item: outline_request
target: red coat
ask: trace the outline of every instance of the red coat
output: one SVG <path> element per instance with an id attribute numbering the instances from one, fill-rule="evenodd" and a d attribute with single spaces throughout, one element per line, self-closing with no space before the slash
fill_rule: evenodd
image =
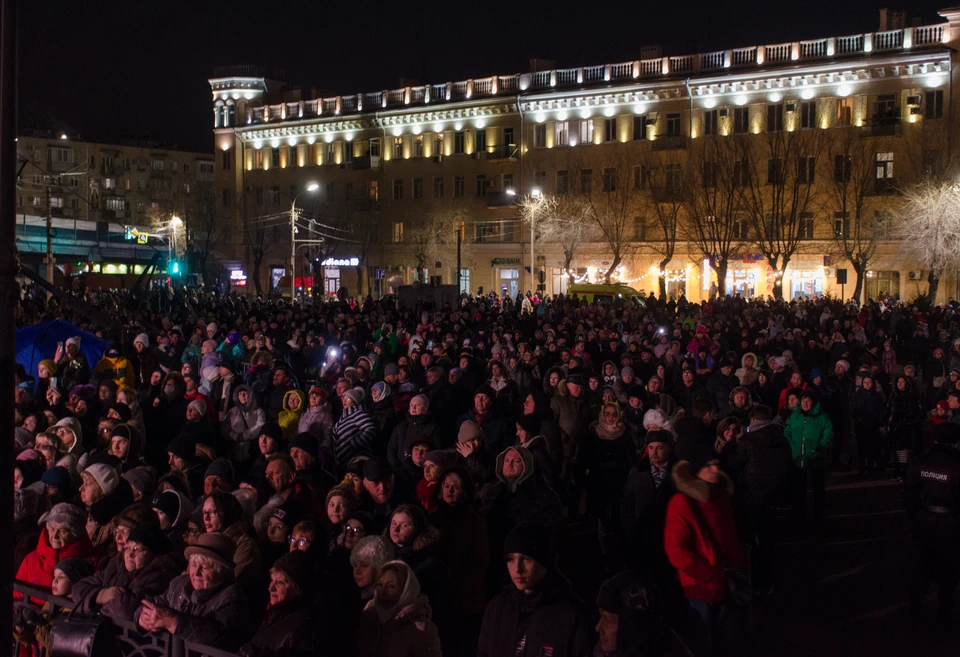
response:
<path id="1" fill-rule="evenodd" d="M 18 570 L 15 579 L 33 585 L 49 588 L 52 584 L 55 568 L 61 560 L 73 557 L 83 557 L 95 562 L 93 556 L 93 548 L 85 531 L 76 542 L 65 548 L 56 550 L 50 546 L 47 530 L 43 528 L 36 549 L 27 555 Z M 15 591 L 14 598 L 19 600 L 24 597 Z M 44 601 L 35 599 L 33 603 L 42 605 Z"/>
<path id="2" fill-rule="evenodd" d="M 429 514 L 437 510 L 438 503 L 434 494 L 437 485 L 436 481 L 427 483 L 426 479 L 421 479 L 418 483 L 415 490 L 419 502 Z"/>
<path id="3" fill-rule="evenodd" d="M 687 598 L 705 601 L 718 601 L 726 598 L 725 568 L 729 567 L 740 568 L 742 561 L 742 551 L 737 532 L 734 513 L 730 498 L 732 483 L 726 475 L 721 474 L 721 483 L 711 485 L 691 474 L 689 462 L 681 461 L 674 467 L 673 476 L 678 491 L 668 503 L 665 526 L 664 545 L 668 559 L 677 570 L 679 581 Z M 704 536 L 700 523 L 691 508 L 695 503 L 710 527 L 723 552 L 733 563 L 721 562 L 713 541 Z"/>

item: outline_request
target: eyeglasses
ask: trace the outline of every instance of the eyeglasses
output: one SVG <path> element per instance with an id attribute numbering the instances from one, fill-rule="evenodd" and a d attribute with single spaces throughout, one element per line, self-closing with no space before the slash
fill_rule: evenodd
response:
<path id="1" fill-rule="evenodd" d="M 358 533 L 364 533 L 365 535 L 366 530 L 362 527 L 356 527 L 345 525 L 344 530 L 345 532 Z"/>
<path id="2" fill-rule="evenodd" d="M 149 553 L 149 549 L 139 546 L 132 547 L 127 545 L 124 550 L 132 556 L 136 556 L 140 554 L 144 554 Z"/>
<path id="3" fill-rule="evenodd" d="M 287 541 L 292 545 L 294 545 L 299 548 L 302 548 L 312 543 L 312 539 L 309 539 L 305 537 L 298 537 L 292 536 Z"/>
<path id="4" fill-rule="evenodd" d="M 209 518 L 215 517 L 219 517 L 220 513 L 218 510 L 206 511 L 205 509 L 202 513 L 202 517 L 211 517 Z"/>
<path id="5" fill-rule="evenodd" d="M 188 536 L 198 536 L 202 533 L 201 530 L 194 528 L 188 528 L 184 533 Z"/>

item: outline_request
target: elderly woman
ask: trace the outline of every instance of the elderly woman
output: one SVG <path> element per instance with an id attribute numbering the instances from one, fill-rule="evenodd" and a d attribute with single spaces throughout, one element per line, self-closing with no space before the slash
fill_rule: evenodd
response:
<path id="1" fill-rule="evenodd" d="M 43 527 L 36 548 L 25 557 L 18 570 L 15 579 L 31 584 L 43 587 L 50 587 L 53 581 L 55 567 L 60 560 L 72 557 L 92 558 L 93 548 L 85 529 L 86 515 L 82 509 L 70 504 L 62 503 L 56 505 L 40 518 L 39 524 Z M 15 594 L 15 599 L 23 599 L 19 594 Z"/>
<path id="2" fill-rule="evenodd" d="M 81 500 L 88 510 L 86 529 L 96 554 L 103 557 L 113 545 L 113 519 L 134 502 L 132 490 L 128 482 L 120 477 L 116 469 L 105 463 L 97 463 L 85 469 L 81 474 L 82 483 L 79 490 Z"/>
<path id="3" fill-rule="evenodd" d="M 377 579 L 381 566 L 394 559 L 394 550 L 392 544 L 380 536 L 366 536 L 358 541 L 351 551 L 349 559 L 353 574 L 354 581 L 359 590 L 359 596 L 361 607 L 374 597 Z"/>
<path id="4" fill-rule="evenodd" d="M 249 634 L 251 616 L 247 599 L 242 587 L 236 583 L 233 571 L 235 543 L 223 533 L 209 533 L 201 536 L 196 544 L 185 549 L 184 554 L 188 562 L 187 574 L 179 576 L 172 580 L 163 595 L 144 599 L 135 614 L 135 620 L 142 629 L 149 632 L 167 632 L 183 640 L 230 650 L 238 648 Z"/>
<path id="5" fill-rule="evenodd" d="M 438 442 L 440 435 L 439 429 L 434 420 L 434 416 L 429 410 L 430 404 L 426 395 L 417 395 L 412 397 L 407 415 L 393 430 L 387 449 L 387 458 L 393 470 L 398 470 L 411 454 L 414 439 L 425 436 L 434 444 Z"/>
<path id="6" fill-rule="evenodd" d="M 343 410 L 333 429 L 332 436 L 335 459 L 339 468 L 345 467 L 351 459 L 358 455 L 371 453 L 376 436 L 376 425 L 371 417 L 364 409 L 362 405 L 364 394 L 363 390 L 358 388 L 351 388 L 342 394 Z"/>
<path id="7" fill-rule="evenodd" d="M 629 472 L 636 458 L 635 444 L 627 432 L 618 404 L 609 402 L 602 405 L 599 419 L 589 426 L 587 438 L 582 446 L 581 463 L 587 472 L 586 483 L 588 506 L 593 514 L 599 521 L 599 540 L 605 556 L 615 561 L 618 555 L 614 554 L 616 536 L 620 530 L 619 501 Z"/>
<path id="8" fill-rule="evenodd" d="M 377 579 L 373 605 L 363 613 L 357 637 L 356 657 L 440 657 L 441 651 L 438 630 L 431 620 L 431 608 L 425 596 L 420 595 L 420 586 L 416 575 L 408 565 L 401 561 L 390 561 L 382 567 Z"/>
<path id="9" fill-rule="evenodd" d="M 160 595 L 165 591 L 170 581 L 182 573 L 186 564 L 181 553 L 172 552 L 173 547 L 162 531 L 144 526 L 131 529 L 126 536 L 124 548 L 118 557 L 110 561 L 106 568 L 76 583 L 72 595 L 78 611 L 86 613 L 101 613 L 113 619 L 132 620 L 134 614 L 144 597 Z"/>
<path id="10" fill-rule="evenodd" d="M 242 508 L 238 500 L 230 494 L 218 490 L 204 498 L 201 508 L 204 526 L 207 533 L 221 533 L 231 539 L 236 547 L 231 553 L 235 567 L 236 580 L 250 593 L 254 590 L 263 571 L 261 554 L 256 541 L 247 533 L 242 521 Z"/>
<path id="11" fill-rule="evenodd" d="M 288 656 L 320 654 L 333 654 L 329 640 L 337 634 L 336 628 L 330 627 L 330 632 L 323 631 L 323 616 L 313 611 L 312 604 L 312 594 L 315 584 L 314 565 L 311 559 L 305 552 L 293 551 L 278 559 L 270 570 L 269 601 L 263 620 L 250 642 L 242 649 L 241 654 L 257 657 Z"/>

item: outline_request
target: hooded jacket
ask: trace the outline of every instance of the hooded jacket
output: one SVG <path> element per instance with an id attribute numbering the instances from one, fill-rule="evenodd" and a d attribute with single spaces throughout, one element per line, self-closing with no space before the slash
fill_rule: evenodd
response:
<path id="1" fill-rule="evenodd" d="M 306 397 L 302 391 L 297 389 L 290 389 L 284 393 L 282 401 L 282 409 L 278 415 L 278 421 L 283 433 L 283 438 L 287 441 L 292 440 L 296 435 L 298 431 L 300 419 L 304 412 L 306 407 Z M 296 410 L 291 410 L 288 405 L 289 401 L 293 397 L 297 397 L 300 403 Z"/>
<path id="2" fill-rule="evenodd" d="M 229 409 L 221 426 L 222 434 L 227 440 L 227 457 L 238 463 L 245 463 L 250 461 L 253 455 L 253 445 L 258 438 L 265 423 L 265 414 L 258 404 L 253 393 L 247 385 L 240 385 L 233 390 L 233 407 Z M 243 390 L 250 394 L 246 405 L 240 403 L 239 394 Z"/>
<path id="3" fill-rule="evenodd" d="M 556 493 L 547 486 L 536 471 L 533 457 L 530 451 L 520 446 L 512 446 L 497 455 L 495 471 L 498 481 L 486 489 L 483 498 L 483 504 L 491 537 L 491 543 L 496 547 L 501 545 L 510 529 L 516 524 L 524 520 L 539 521 L 546 525 L 554 536 L 558 536 L 566 522 L 562 514 L 560 500 Z M 523 462 L 524 470 L 512 483 L 503 476 L 503 464 L 506 453 L 511 449 L 516 450 Z"/>
<path id="4" fill-rule="evenodd" d="M 735 375 L 740 380 L 740 385 L 749 388 L 757 379 L 759 375 L 759 359 L 755 353 L 751 352 L 746 352 L 741 358 L 741 367 L 736 370 Z M 746 360 L 748 356 L 753 357 L 754 361 L 754 367 L 748 368 L 746 364 Z"/>
<path id="5" fill-rule="evenodd" d="M 678 578 L 687 598 L 704 601 L 720 601 L 726 598 L 726 568 L 740 568 L 742 561 L 742 554 L 732 505 L 730 499 L 733 489 L 732 481 L 721 471 L 719 483 L 711 484 L 692 474 L 689 461 L 680 461 L 674 466 L 673 477 L 678 492 L 668 503 L 664 535 L 664 547 L 669 561 L 677 570 Z M 694 512 L 694 504 L 700 510 L 699 515 Z M 709 525 L 709 530 L 702 525 L 703 520 Z"/>
<path id="6" fill-rule="evenodd" d="M 807 414 L 803 411 L 799 403 L 789 418 L 785 428 L 784 435 L 791 447 L 793 461 L 798 468 L 805 469 L 809 464 L 822 465 L 834 437 L 834 429 L 831 420 L 821 409 L 818 401 Z"/>
<path id="7" fill-rule="evenodd" d="M 116 357 L 112 357 L 104 356 L 98 363 L 94 369 L 93 374 L 93 380 L 111 380 L 120 388 L 136 388 L 137 384 L 134 368 L 130 360 L 121 354 Z"/>
<path id="8" fill-rule="evenodd" d="M 731 476 L 736 480 L 736 498 L 738 506 L 743 504 L 757 507 L 774 506 L 778 503 L 786 484 L 792 459 L 791 447 L 784 437 L 781 427 L 774 419 L 768 422 L 755 422 L 749 425 L 748 430 L 729 448 L 726 457 Z"/>
<path id="9" fill-rule="evenodd" d="M 87 535 L 82 533 L 74 543 L 62 549 L 54 549 L 50 544 L 48 532 L 45 526 L 41 531 L 36 548 L 26 556 L 17 572 L 15 579 L 37 586 L 49 588 L 52 583 L 56 565 L 63 559 L 74 557 L 88 558 L 96 562 L 93 552 L 93 548 Z M 22 599 L 22 595 L 15 592 L 15 599 Z M 33 600 L 42 605 L 43 601 Z"/>
<path id="10" fill-rule="evenodd" d="M 549 404 L 555 420 L 560 429 L 560 435 L 563 445 L 565 470 L 575 460 L 578 446 L 585 436 L 588 423 L 587 402 L 583 394 L 578 398 L 574 398 L 569 392 L 565 381 L 561 381 L 558 386 Z"/>
<path id="11" fill-rule="evenodd" d="M 325 402 L 317 407 L 309 407 L 305 409 L 298 422 L 297 433 L 311 433 L 318 441 L 320 445 L 332 450 L 332 435 L 334 423 L 331 408 L 329 402 Z"/>
<path id="12" fill-rule="evenodd" d="M 438 630 L 431 620 L 432 612 L 426 596 L 421 595 L 419 582 L 412 569 L 401 561 L 387 562 L 404 567 L 407 572 L 405 585 L 398 602 L 389 610 L 382 609 L 374 602 L 363 612 L 357 637 L 356 657 L 440 657 L 441 649 Z"/>

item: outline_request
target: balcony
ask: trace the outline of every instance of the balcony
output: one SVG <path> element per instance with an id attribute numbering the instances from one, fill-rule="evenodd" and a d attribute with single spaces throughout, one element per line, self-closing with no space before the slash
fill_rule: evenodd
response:
<path id="1" fill-rule="evenodd" d="M 353 159 L 352 166 L 353 170 L 379 170 L 380 166 L 380 156 L 366 154 Z"/>
<path id="2" fill-rule="evenodd" d="M 885 117 L 875 116 L 864 125 L 864 129 L 869 136 L 902 136 L 902 120 L 899 116 Z"/>
<path id="3" fill-rule="evenodd" d="M 495 208 L 508 207 L 515 204 L 516 196 L 505 191 L 488 191 L 486 195 L 488 208 Z"/>
<path id="4" fill-rule="evenodd" d="M 652 146 L 652 151 L 682 150 L 686 148 L 686 135 L 658 135 L 653 141 Z"/>
<path id="5" fill-rule="evenodd" d="M 485 159 L 490 160 L 513 160 L 517 159 L 518 151 L 516 144 L 501 144 L 503 145 L 491 146 L 487 146 Z"/>

